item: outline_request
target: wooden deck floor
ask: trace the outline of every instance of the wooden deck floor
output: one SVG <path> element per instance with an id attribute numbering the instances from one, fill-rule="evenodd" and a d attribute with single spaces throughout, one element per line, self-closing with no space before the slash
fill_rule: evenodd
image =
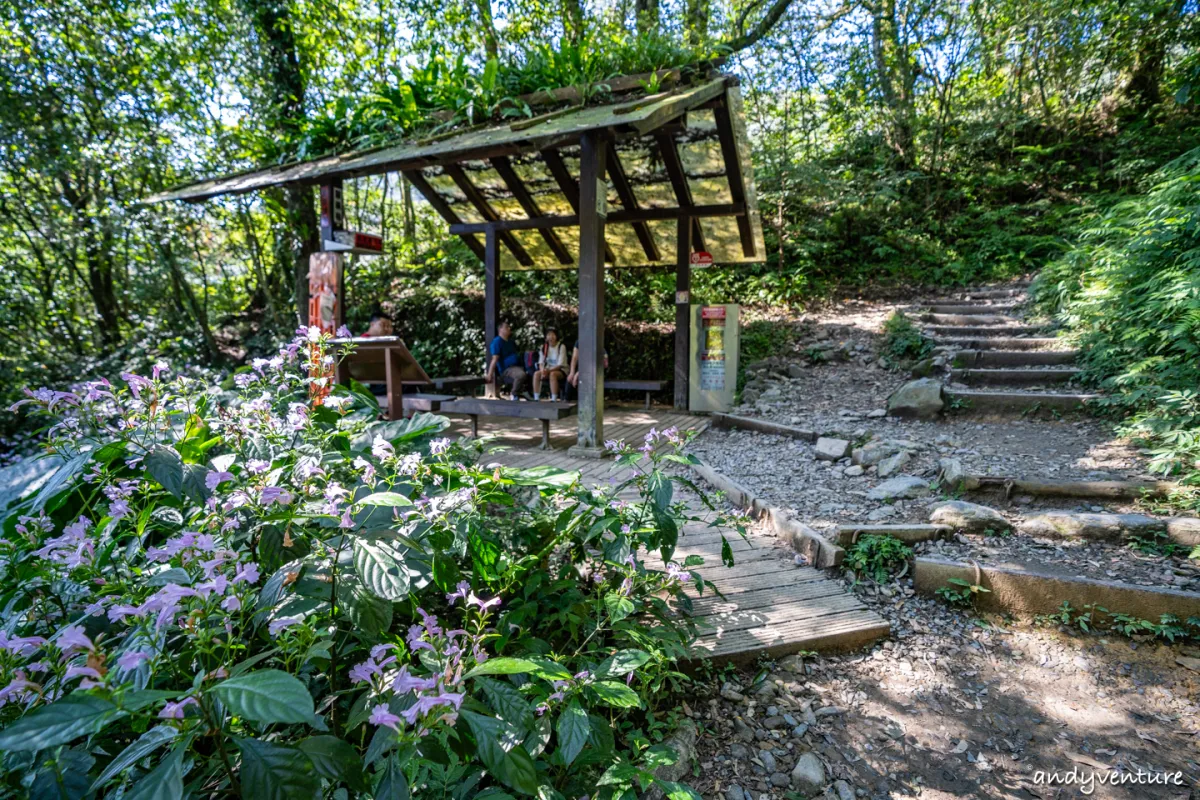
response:
<path id="1" fill-rule="evenodd" d="M 702 524 L 686 526 L 677 551 L 677 560 L 693 554 L 704 558 L 704 565 L 695 569 L 717 586 L 723 596 L 694 597 L 695 614 L 707 627 L 696 647 L 710 659 L 745 661 L 761 656 L 778 656 L 803 650 L 851 650 L 888 634 L 888 624 L 835 581 L 814 568 L 795 565 L 792 550 L 764 528 L 756 525 L 745 542 L 730 533 L 736 565 L 724 568 L 720 560 L 721 536 Z M 565 449 L 575 441 L 573 418 L 554 425 L 551 433 L 555 451 L 540 451 L 540 423 L 510 420 L 480 420 L 480 432 L 499 434 L 494 443 L 503 449 L 484 455 L 484 462 L 523 468 L 545 465 L 581 471 L 586 482 L 601 486 L 622 478 L 612 461 L 569 457 Z M 674 425 L 686 430 L 706 425 L 707 419 L 663 410 L 609 409 L 606 414 L 605 438 L 640 442 L 652 426 L 660 430 Z M 469 433 L 469 425 L 457 421 L 452 429 L 461 435 Z"/>

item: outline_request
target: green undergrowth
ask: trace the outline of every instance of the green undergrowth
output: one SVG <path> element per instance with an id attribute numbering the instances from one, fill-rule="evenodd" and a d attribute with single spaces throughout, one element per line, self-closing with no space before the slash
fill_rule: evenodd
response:
<path id="1" fill-rule="evenodd" d="M 888 361 L 896 364 L 915 361 L 925 358 L 934 348 L 934 342 L 923 334 L 919 327 L 904 312 L 896 311 L 885 321 L 883 328 L 884 338 L 882 346 L 883 355 Z"/>
<path id="2" fill-rule="evenodd" d="M 1096 604 L 1086 604 L 1079 610 L 1068 602 L 1064 600 L 1059 610 L 1053 613 L 1035 615 L 1034 624 L 1040 626 L 1061 626 L 1086 633 L 1113 633 L 1127 637 L 1148 636 L 1171 643 L 1191 642 L 1200 641 L 1200 617 L 1193 616 L 1183 620 L 1173 614 L 1163 614 L 1157 622 L 1110 610 Z"/>
<path id="3" fill-rule="evenodd" d="M 906 566 L 912 555 L 912 548 L 891 536 L 868 534 L 860 537 L 847 551 L 843 565 L 855 572 L 858 576 L 868 578 L 876 583 L 882 583 Z"/>

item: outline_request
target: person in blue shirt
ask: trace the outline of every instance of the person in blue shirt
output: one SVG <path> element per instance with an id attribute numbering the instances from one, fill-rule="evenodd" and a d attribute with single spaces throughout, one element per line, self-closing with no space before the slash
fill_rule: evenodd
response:
<path id="1" fill-rule="evenodd" d="M 509 379 L 513 385 L 511 399 L 516 400 L 521 398 L 528 376 L 521 362 L 521 354 L 511 339 L 512 330 L 509 321 L 502 321 L 498 327 L 498 335 L 491 343 L 489 349 L 490 358 L 485 380 L 490 384 L 496 383 L 499 376 Z M 497 385 L 497 395 L 500 390 Z"/>

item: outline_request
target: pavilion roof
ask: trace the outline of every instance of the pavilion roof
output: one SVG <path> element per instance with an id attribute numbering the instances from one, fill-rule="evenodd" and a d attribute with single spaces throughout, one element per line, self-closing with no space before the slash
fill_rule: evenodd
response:
<path id="1" fill-rule="evenodd" d="M 151 203 L 173 200 L 195 201 L 287 184 L 316 184 L 388 172 L 402 172 L 451 227 L 482 258 L 485 225 L 495 225 L 501 244 L 500 267 L 505 270 L 575 268 L 579 237 L 559 235 L 560 230 L 577 224 L 580 136 L 587 131 L 609 130 L 607 264 L 617 267 L 675 264 L 676 220 L 684 211 L 695 218 L 693 248 L 710 252 L 717 264 L 762 261 L 765 253 L 740 93 L 733 78 L 719 73 L 663 92 L 592 106 L 574 106 L 538 116 L 456 130 L 437 138 L 411 140 L 381 147 L 255 170 L 189 184 L 146 198 Z"/>

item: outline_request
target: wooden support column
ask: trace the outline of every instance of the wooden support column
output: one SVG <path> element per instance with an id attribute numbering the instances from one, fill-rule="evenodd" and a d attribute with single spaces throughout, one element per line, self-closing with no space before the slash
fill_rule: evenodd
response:
<path id="1" fill-rule="evenodd" d="M 579 332 L 578 438 L 576 447 L 571 448 L 571 454 L 595 457 L 601 456 L 603 444 L 604 380 L 604 299 L 605 295 L 604 238 L 605 220 L 607 216 L 605 182 L 608 142 L 603 132 L 591 131 L 581 136 L 581 173 L 579 195 Z"/>
<path id="2" fill-rule="evenodd" d="M 494 225 L 488 225 L 485 232 L 484 264 L 485 268 L 484 329 L 484 339 L 486 358 L 490 362 L 490 346 L 493 340 L 498 334 L 498 327 L 500 320 L 500 289 L 499 285 L 500 269 L 500 256 L 498 232 Z M 501 383 L 499 374 L 501 369 L 498 364 L 495 384 L 489 384 L 487 391 L 490 397 L 499 397 Z"/>
<path id="3" fill-rule="evenodd" d="M 675 307 L 674 407 L 678 410 L 688 410 L 689 401 L 690 359 L 690 323 L 691 319 L 690 306 L 690 258 L 692 247 L 693 218 L 686 216 L 679 216 L 677 224 L 677 250 Z"/>

